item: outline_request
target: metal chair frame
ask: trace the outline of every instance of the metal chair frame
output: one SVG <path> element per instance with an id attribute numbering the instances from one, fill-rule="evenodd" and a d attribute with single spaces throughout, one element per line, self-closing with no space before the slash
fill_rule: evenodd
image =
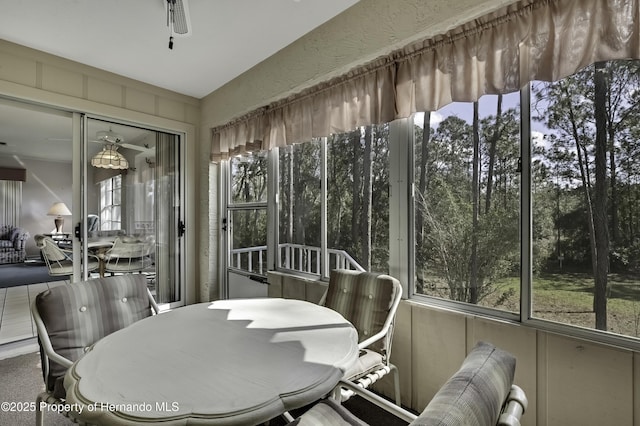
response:
<path id="1" fill-rule="evenodd" d="M 73 266 L 72 251 L 60 248 L 51 237 L 40 235 L 33 236 L 37 246 L 40 250 L 43 258 L 48 268 L 50 276 L 68 276 L 73 274 Z M 88 271 L 92 272 L 99 268 L 99 260 L 97 256 L 88 254 Z"/>
<path id="2" fill-rule="evenodd" d="M 49 365 L 51 361 L 59 364 L 67 369 L 72 366 L 75 360 L 68 359 L 56 352 L 52 344 L 45 324 L 36 305 L 35 297 L 31 305 L 31 313 L 36 327 L 42 360 L 42 367 L 45 383 L 45 390 L 37 395 L 36 402 L 36 426 L 43 426 L 43 414 L 41 404 L 44 403 L 64 407 L 65 401 L 55 396 L 52 391 L 49 391 L 49 385 L 48 381 L 49 375 Z M 145 286 L 148 297 L 150 307 L 155 315 L 159 313 L 159 308 L 148 288 Z M 68 418 L 70 413 L 60 409 L 55 409 Z M 85 283 L 73 283 L 77 286 L 85 285 Z M 111 283 L 110 284 L 117 285 L 117 283 Z M 106 278 L 110 280 L 115 278 Z"/>
<path id="3" fill-rule="evenodd" d="M 374 383 L 389 373 L 393 373 L 395 401 L 399 407 L 401 404 L 401 397 L 398 368 L 390 362 L 391 349 L 395 318 L 398 307 L 402 297 L 402 287 L 398 281 L 394 278 L 394 296 L 385 321 L 379 332 L 360 342 L 358 346 L 360 350 L 364 350 L 374 343 L 383 339 L 386 340 L 386 353 L 382 354 L 382 364 L 373 370 L 365 371 L 350 380 L 362 388 L 368 388 Z M 354 395 L 352 387 L 343 387 L 341 394 L 341 401 L 345 401 Z M 325 293 L 318 304 L 325 305 L 327 293 Z"/>

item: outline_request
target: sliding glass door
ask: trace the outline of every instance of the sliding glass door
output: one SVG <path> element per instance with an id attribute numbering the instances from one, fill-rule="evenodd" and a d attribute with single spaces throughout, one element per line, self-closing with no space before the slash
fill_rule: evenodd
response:
<path id="1" fill-rule="evenodd" d="M 34 337 L 28 304 L 37 293 L 52 287 L 90 278 L 123 274 L 143 274 L 158 303 L 173 307 L 185 304 L 184 227 L 183 135 L 145 127 L 0 97 L 0 227 L 22 228 L 23 250 L 13 256 L 0 256 L 0 344 Z M 54 271 L 47 265 L 42 247 L 44 238 L 55 251 L 63 252 L 64 271 Z"/>
<path id="2" fill-rule="evenodd" d="M 144 274 L 158 303 L 175 303 L 181 301 L 182 243 L 184 228 L 183 222 L 180 136 L 159 131 L 92 118 L 84 117 L 83 124 L 85 143 L 82 148 L 85 166 L 81 171 L 84 198 L 80 200 L 81 210 L 80 219 L 77 223 L 80 247 L 88 265 L 97 258 L 99 266 L 97 270 L 92 272 L 104 276 L 132 273 Z M 84 270 L 85 275 L 91 271 Z"/>

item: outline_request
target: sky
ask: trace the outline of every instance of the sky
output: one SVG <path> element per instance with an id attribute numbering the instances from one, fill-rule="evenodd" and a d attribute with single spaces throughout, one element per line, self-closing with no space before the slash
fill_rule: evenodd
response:
<path id="1" fill-rule="evenodd" d="M 473 123 L 473 105 L 469 102 L 455 102 L 445 106 L 439 110 L 431 113 L 430 123 L 432 128 L 437 128 L 439 124 L 448 117 L 455 116 L 464 120 L 468 123 Z M 479 115 L 481 119 L 487 116 L 496 114 L 497 95 L 483 95 L 479 101 Z M 541 123 L 532 121 L 531 125 L 532 129 L 532 139 L 535 145 L 546 144 L 545 136 L 550 131 Z M 519 108 L 520 100 L 519 92 L 514 92 L 503 96 L 503 103 L 502 107 L 503 111 L 512 108 Z M 414 124 L 422 128 L 424 117 L 424 112 L 419 112 L 414 115 Z"/>

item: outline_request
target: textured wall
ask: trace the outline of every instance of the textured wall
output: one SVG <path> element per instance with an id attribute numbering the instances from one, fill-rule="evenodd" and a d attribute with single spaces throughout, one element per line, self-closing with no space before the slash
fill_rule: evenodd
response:
<path id="1" fill-rule="evenodd" d="M 203 135 L 208 134 L 206 129 L 226 122 L 235 117 L 310 86 L 342 74 L 353 67 L 387 54 L 413 41 L 442 33 L 472 19 L 513 2 L 513 0 L 392 0 L 360 0 L 357 4 L 298 40 L 209 95 L 202 100 L 202 117 Z"/>

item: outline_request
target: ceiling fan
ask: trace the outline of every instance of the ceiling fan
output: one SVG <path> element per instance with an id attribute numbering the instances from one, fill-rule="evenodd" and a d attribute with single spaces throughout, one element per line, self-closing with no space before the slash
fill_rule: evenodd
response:
<path id="1" fill-rule="evenodd" d="M 187 36 L 191 34 L 191 25 L 187 0 L 166 0 L 165 5 L 167 16 L 167 26 L 170 28 L 169 49 L 173 49 L 173 35 L 175 34 L 179 36 Z"/>
<path id="2" fill-rule="evenodd" d="M 125 143 L 125 138 L 109 129 L 109 130 L 96 131 L 96 140 L 91 140 L 91 142 L 98 142 L 117 146 L 142 152 L 146 152 L 149 154 L 154 154 L 155 148 L 147 143 L 143 143 L 139 145 L 127 143 Z"/>
<path id="3" fill-rule="evenodd" d="M 147 155 L 155 156 L 155 143 L 149 143 L 144 141 L 148 138 L 148 135 L 143 135 L 140 137 L 136 137 L 136 143 L 126 143 L 124 137 L 110 129 L 108 130 L 97 131 L 94 139 L 89 139 L 89 142 L 94 143 L 98 143 L 106 145 L 115 145 L 115 146 L 129 149 L 145 153 Z M 56 142 L 71 142 L 71 139 L 67 138 L 47 138 L 47 141 Z"/>

